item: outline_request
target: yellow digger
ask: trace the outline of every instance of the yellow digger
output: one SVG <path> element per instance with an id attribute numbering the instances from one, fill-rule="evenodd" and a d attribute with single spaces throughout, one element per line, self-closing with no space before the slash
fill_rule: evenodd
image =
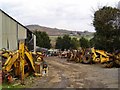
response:
<path id="1" fill-rule="evenodd" d="M 115 67 L 120 68 L 120 50 L 117 50 L 113 52 L 112 55 L 111 59 L 106 63 L 105 62 L 104 67 L 111 68 L 111 67 Z"/>
<path id="2" fill-rule="evenodd" d="M 116 50 L 118 51 L 111 53 L 113 54 L 109 53 L 108 53 L 103 50 L 97 50 L 93 48 L 91 48 L 90 52 L 88 54 L 84 54 L 82 59 L 83 63 L 99 63 L 103 64 L 103 66 L 108 68 L 115 67 L 120 67 L 120 50 Z"/>
<path id="3" fill-rule="evenodd" d="M 6 75 L 8 80 L 9 78 L 8 82 L 12 80 L 9 79 L 14 76 L 20 78 L 21 80 L 21 84 L 24 84 L 24 78 L 29 75 L 31 74 L 35 74 L 35 75 L 37 74 L 37 70 L 39 69 L 35 68 L 36 64 L 35 62 L 37 61 L 38 62 L 43 61 L 43 58 L 41 54 L 35 53 L 30 52 L 25 45 L 24 42 L 20 41 L 19 45 L 19 49 L 16 51 L 12 52 L 4 50 L 3 51 L 2 57 L 6 58 L 2 61 L 3 63 L 2 67 L 3 75 L 3 79 L 7 78 L 5 77 Z M 36 58 L 36 59 L 33 57 L 33 53 L 34 55 Z M 8 60 L 5 60 L 6 59 Z"/>
<path id="4" fill-rule="evenodd" d="M 68 57 L 68 61 L 72 60 L 76 62 L 80 62 L 85 64 L 94 63 L 104 63 L 109 61 L 111 56 L 113 55 L 111 54 L 110 54 L 102 50 L 97 50 L 93 48 L 89 48 L 85 49 L 82 49 L 76 52 L 71 52 L 67 55 L 70 55 Z"/>
<path id="5" fill-rule="evenodd" d="M 99 50 L 92 48 L 89 48 L 85 49 L 77 50 L 77 52 L 71 51 L 69 52 L 67 56 L 68 56 L 67 59 L 67 61 L 74 61 L 78 63 L 79 62 L 86 64 L 99 63 L 103 64 L 104 67 L 109 67 L 107 68 L 114 67 L 120 67 L 120 50 L 117 50 L 117 52 L 115 52 L 111 54 L 112 53 L 107 53 L 107 52 L 103 50 Z"/>
<path id="6" fill-rule="evenodd" d="M 88 63 L 102 63 L 100 64 L 105 63 L 111 60 L 112 58 L 112 54 L 108 53 L 103 50 L 97 50 L 93 48 L 88 49 L 90 50 L 86 50 L 84 54 L 82 59 L 83 63 L 87 64 Z"/>

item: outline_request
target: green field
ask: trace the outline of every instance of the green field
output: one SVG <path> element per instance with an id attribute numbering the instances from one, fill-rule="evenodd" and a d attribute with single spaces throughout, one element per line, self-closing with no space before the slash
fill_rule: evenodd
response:
<path id="1" fill-rule="evenodd" d="M 52 42 L 55 42 L 58 36 L 49 36 Z M 94 36 L 87 35 L 84 37 L 89 40 Z M 69 36 L 72 38 L 77 38 L 78 40 L 82 37 L 80 36 Z"/>

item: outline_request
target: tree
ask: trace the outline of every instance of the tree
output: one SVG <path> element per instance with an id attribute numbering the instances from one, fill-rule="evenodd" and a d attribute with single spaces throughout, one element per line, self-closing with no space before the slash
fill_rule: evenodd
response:
<path id="1" fill-rule="evenodd" d="M 94 15 L 93 25 L 94 25 L 96 32 L 95 36 L 94 34 L 94 39 L 95 47 L 99 49 L 103 49 L 107 51 L 110 51 L 111 52 L 120 48 L 120 10 L 115 8 L 109 7 L 104 6 L 104 7 L 95 12 Z"/>
<path id="2" fill-rule="evenodd" d="M 45 32 L 35 31 L 34 33 L 36 36 L 36 42 L 37 46 L 45 48 L 48 48 L 48 50 L 51 46 L 49 37 L 47 33 Z"/>
<path id="3" fill-rule="evenodd" d="M 89 44 L 91 48 L 95 46 L 94 39 L 95 38 L 91 38 L 89 41 Z"/>
<path id="4" fill-rule="evenodd" d="M 69 50 L 67 49 L 77 49 L 79 46 L 79 40 L 78 42 L 77 38 L 72 38 L 68 35 L 64 35 L 63 37 L 58 37 L 56 41 L 56 48 L 59 49 L 63 50 L 65 49 Z"/>
<path id="5" fill-rule="evenodd" d="M 72 49 L 78 49 L 79 45 L 80 47 L 79 40 L 76 39 L 78 38 L 72 38 L 71 43 L 72 45 Z"/>
<path id="6" fill-rule="evenodd" d="M 89 42 L 86 38 L 82 37 L 81 37 L 79 41 L 80 42 L 80 46 L 83 48 L 89 48 Z"/>
<path id="7" fill-rule="evenodd" d="M 72 48 L 71 39 L 72 38 L 68 35 L 64 35 L 63 37 L 63 41 L 62 45 L 63 43 L 62 49 L 68 49 Z"/>
<path id="8" fill-rule="evenodd" d="M 63 46 L 62 41 L 63 41 L 61 37 L 58 37 L 56 40 L 56 46 L 55 44 L 56 49 L 62 49 L 62 44 Z"/>

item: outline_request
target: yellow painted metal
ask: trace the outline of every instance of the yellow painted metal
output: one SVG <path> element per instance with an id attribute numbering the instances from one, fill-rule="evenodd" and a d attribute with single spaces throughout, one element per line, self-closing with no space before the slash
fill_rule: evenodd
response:
<path id="1" fill-rule="evenodd" d="M 15 53 L 11 59 L 11 55 L 10 58 L 8 58 L 5 64 L 4 63 L 5 69 L 6 71 L 10 71 L 11 68 L 14 63 L 17 59 L 18 57 L 18 53 Z"/>
<path id="2" fill-rule="evenodd" d="M 25 53 L 29 60 L 31 64 L 33 70 L 35 71 L 34 63 L 33 62 L 33 58 L 31 53 L 25 51 Z"/>
<path id="3" fill-rule="evenodd" d="M 8 66 L 7 65 L 11 59 L 12 56 L 9 56 L 7 60 L 4 65 L 4 66 Z"/>
<path id="4" fill-rule="evenodd" d="M 104 57 L 101 58 L 101 63 L 103 63 L 109 61 L 109 57 L 106 58 Z"/>
<path id="5" fill-rule="evenodd" d="M 105 57 L 110 57 L 106 54 L 108 53 L 102 50 L 96 50 L 97 53 L 99 53 Z"/>
<path id="6" fill-rule="evenodd" d="M 2 54 L 2 56 L 8 58 L 9 57 L 9 53 L 6 53 Z"/>
<path id="7" fill-rule="evenodd" d="M 18 76 L 20 75 L 20 61 L 18 60 L 14 63 L 15 71 L 15 75 Z"/>
<path id="8" fill-rule="evenodd" d="M 19 57 L 20 61 L 20 67 L 21 77 L 22 85 L 24 82 L 24 72 L 25 60 L 25 52 L 24 54 L 25 50 L 24 46 L 25 46 L 23 42 L 21 40 L 19 47 L 19 55 L 20 59 Z"/>
<path id="9" fill-rule="evenodd" d="M 21 80 L 23 84 L 24 83 L 24 79 L 25 75 L 24 69 L 26 60 L 25 59 L 25 54 L 27 56 L 29 61 L 31 65 L 33 70 L 35 71 L 34 63 L 33 62 L 32 53 L 29 52 L 27 48 L 27 46 L 26 48 L 24 42 L 21 41 L 19 45 L 19 50 L 15 51 L 17 52 L 13 52 L 10 54 L 6 54 L 6 57 L 8 57 L 2 69 L 5 71 L 9 72 L 10 71 L 11 71 L 13 64 L 14 66 L 14 71 L 16 76 L 21 76 Z M 28 67 L 29 69 L 29 66 Z"/>
<path id="10" fill-rule="evenodd" d="M 92 55 L 93 60 L 94 62 L 98 62 L 103 63 L 109 61 L 109 54 L 103 50 L 97 50 L 93 48 L 91 50 L 93 54 Z M 98 58 L 96 53 L 100 54 L 99 55 L 99 58 Z"/>
<path id="11" fill-rule="evenodd" d="M 19 45 L 19 49 L 17 51 L 8 53 L 9 54 L 5 54 L 5 57 L 7 57 L 7 59 L 2 69 L 8 72 L 11 71 L 13 65 L 14 67 L 14 72 L 16 76 L 21 76 L 21 81 L 23 85 L 24 81 L 25 76 L 26 76 L 32 71 L 34 74 L 35 72 L 35 65 L 34 60 L 32 54 L 33 53 L 29 51 L 25 45 L 26 44 L 22 41 L 20 41 Z M 42 53 L 36 53 L 35 55 L 37 59 L 40 59 L 40 57 L 42 62 Z M 25 67 L 26 65 L 29 71 L 26 72 L 25 69 Z"/>

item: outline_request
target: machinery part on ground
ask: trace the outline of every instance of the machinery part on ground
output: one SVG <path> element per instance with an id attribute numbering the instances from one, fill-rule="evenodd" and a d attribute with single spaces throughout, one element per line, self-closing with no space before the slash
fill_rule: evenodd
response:
<path id="1" fill-rule="evenodd" d="M 93 48 L 91 48 L 92 56 L 94 64 L 95 63 L 103 63 L 108 62 L 111 55 L 111 54 L 108 53 L 103 50 L 97 50 Z"/>
<path id="2" fill-rule="evenodd" d="M 67 61 L 70 61 L 71 56 L 71 52 L 68 52 L 67 55 Z"/>
<path id="3" fill-rule="evenodd" d="M 114 54 L 110 55 L 109 59 L 110 60 L 104 63 L 104 67 L 109 68 L 115 67 L 119 68 L 120 66 L 120 50 L 117 50 L 117 53 L 116 51 L 112 53 Z"/>
<path id="4" fill-rule="evenodd" d="M 29 75 L 30 72 L 34 72 L 35 70 L 33 59 L 32 57 L 32 53 L 28 51 L 27 47 L 24 45 L 24 42 L 20 42 L 19 46 L 19 50 L 18 50 L 15 52 L 11 53 L 11 54 L 8 58 L 4 64 L 3 69 L 2 67 L 3 71 L 4 71 L 10 72 L 11 68 L 13 73 L 14 73 L 14 75 L 19 77 L 20 79 L 21 77 L 21 83 L 24 84 L 24 80 L 25 76 Z"/>
<path id="5" fill-rule="evenodd" d="M 67 61 L 75 61 L 76 63 L 80 62 L 86 64 L 98 63 L 103 64 L 103 66 L 108 68 L 117 67 L 119 68 L 120 66 L 120 50 L 118 50 L 114 52 L 111 54 L 112 53 L 107 53 L 107 52 L 103 50 L 99 50 L 92 48 L 89 48 L 85 49 L 77 50 L 77 52 L 74 51 L 76 50 L 72 50 L 68 52 L 67 57 Z"/>
<path id="6" fill-rule="evenodd" d="M 11 83 L 13 80 L 13 78 L 11 74 L 6 71 L 2 71 L 2 82 L 9 83 Z"/>
<path id="7" fill-rule="evenodd" d="M 96 63 L 100 63 L 101 62 L 100 58 L 95 58 L 94 62 Z"/>
<path id="8" fill-rule="evenodd" d="M 73 51 L 69 51 L 67 54 L 67 61 L 74 61 L 78 63 L 78 61 L 79 63 L 81 58 L 79 57 L 81 57 L 80 54 L 81 56 L 80 52 L 79 52 L 76 50 L 71 50 Z"/>
<path id="9" fill-rule="evenodd" d="M 76 57 L 75 60 L 76 63 L 79 63 L 80 62 L 80 58 Z"/>
<path id="10" fill-rule="evenodd" d="M 4 48 L 2 48 L 0 52 L 1 59 L 3 64 L 2 65 L 5 63 L 6 59 L 8 59 L 12 54 L 12 52 L 7 50 Z"/>
<path id="11" fill-rule="evenodd" d="M 91 62 L 91 56 L 89 50 L 85 49 L 87 50 L 83 49 L 80 49 L 82 50 L 71 50 L 73 51 L 69 52 L 68 57 L 68 61 L 75 61 L 77 64 L 78 62 L 85 63 L 86 64 Z"/>
<path id="12" fill-rule="evenodd" d="M 82 62 L 85 64 L 90 64 L 92 62 L 92 58 L 90 54 L 85 54 L 82 58 Z"/>
<path id="13" fill-rule="evenodd" d="M 82 52 L 78 50 L 77 51 L 76 53 L 75 51 L 75 62 L 77 63 L 81 62 L 82 58 Z"/>
<path id="14" fill-rule="evenodd" d="M 61 53 L 61 58 L 67 58 L 67 51 L 65 51 Z"/>
<path id="15" fill-rule="evenodd" d="M 119 68 L 120 66 L 120 50 L 118 50 L 114 52 L 113 52 L 112 56 L 113 55 L 111 60 L 110 60 L 112 64 L 111 67 L 115 67 Z"/>
<path id="16" fill-rule="evenodd" d="M 93 48 L 89 49 L 91 48 L 87 49 L 82 49 L 76 52 L 73 51 L 75 50 L 70 51 L 67 55 L 67 61 L 74 61 L 78 63 L 79 62 L 81 62 L 85 64 L 98 63 L 104 64 L 104 67 L 110 67 L 110 68 L 114 66 L 115 67 L 120 67 L 120 50 L 116 52 L 115 52 L 112 54 L 108 53 L 103 50 L 97 50 Z"/>
<path id="17" fill-rule="evenodd" d="M 7 55 L 9 56 L 6 56 L 7 59 L 4 64 L 2 68 L 2 71 L 5 72 L 13 77 L 17 77 L 21 79 L 21 84 L 24 84 L 24 78 L 28 76 L 28 75 L 33 73 L 34 74 L 36 70 L 35 65 L 35 61 L 39 61 L 37 62 L 43 61 L 43 57 L 42 57 L 41 53 L 35 53 L 36 60 L 35 58 L 34 60 L 33 53 L 28 50 L 24 43 L 25 42 L 20 41 L 19 45 L 19 49 L 17 51 L 11 52 Z M 4 54 L 1 56 L 5 56 L 3 55 L 9 52 L 7 52 L 5 53 L 4 51 Z M 5 77 L 3 76 L 3 78 L 7 78 Z M 10 78 L 9 79 L 10 81 Z"/>
<path id="18" fill-rule="evenodd" d="M 72 52 L 71 51 L 67 53 L 67 61 L 72 61 L 73 60 L 73 56 L 74 56 Z"/>
<path id="19" fill-rule="evenodd" d="M 116 67 L 120 67 L 120 50 L 116 50 L 118 51 L 114 52 L 113 57 L 114 55 L 115 63 Z"/>
<path id="20" fill-rule="evenodd" d="M 114 62 L 107 62 L 103 64 L 103 67 L 108 68 L 112 68 L 114 64 Z"/>

